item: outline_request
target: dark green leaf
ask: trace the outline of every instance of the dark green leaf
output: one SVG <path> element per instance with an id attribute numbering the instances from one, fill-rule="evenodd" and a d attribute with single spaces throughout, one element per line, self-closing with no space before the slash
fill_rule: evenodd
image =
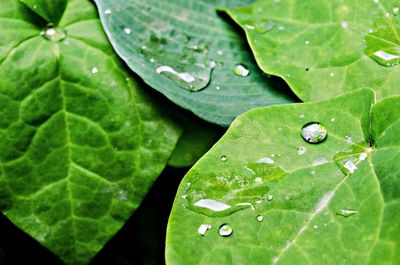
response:
<path id="1" fill-rule="evenodd" d="M 236 5 L 244 2 L 239 0 L 224 1 L 186 0 L 163 1 L 155 0 L 146 1 L 138 0 L 96 0 L 104 27 L 113 46 L 122 59 L 126 61 L 130 68 L 140 76 L 148 84 L 165 95 L 171 100 L 182 107 L 191 111 L 205 120 L 225 126 L 229 125 L 236 116 L 252 108 L 274 104 L 293 102 L 291 98 L 279 89 L 273 88 L 269 80 L 257 67 L 245 43 L 232 27 L 217 14 L 215 10 L 216 6 Z M 239 67 L 235 73 L 235 67 Z"/>
<path id="2" fill-rule="evenodd" d="M 49 23 L 56 25 L 58 24 L 67 6 L 68 2 L 68 0 L 19 0 L 22 2 L 27 6 L 35 13 L 42 17 L 44 19 Z"/>
<path id="3" fill-rule="evenodd" d="M 70 0 L 66 11 L 58 27 L 43 29 L 32 23 L 34 14 L 18 0 L 0 0 L 0 30 L 2 38 L 0 46 L 0 208 L 11 221 L 55 253 L 68 264 L 86 264 L 119 229 L 138 206 L 152 183 L 164 167 L 173 149 L 180 132 L 167 117 L 130 77 L 114 52 L 102 30 L 94 5 L 88 1 Z"/>
<path id="4" fill-rule="evenodd" d="M 262 108 L 248 112 L 237 119 L 222 138 L 188 173 L 181 184 L 174 205 L 168 226 L 166 258 L 168 264 L 208 264 L 333 264 L 371 265 L 378 264 L 391 265 L 400 264 L 400 179 L 400 97 L 387 98 L 375 104 L 375 95 L 370 89 L 363 89 L 327 101 Z M 326 140 L 318 144 L 310 144 L 303 139 L 300 133 L 302 126 L 309 122 L 319 122 L 327 128 L 328 134 Z M 233 232 L 225 226 L 224 232 L 226 236 L 219 235 L 219 227 L 223 224 L 228 224 Z"/>

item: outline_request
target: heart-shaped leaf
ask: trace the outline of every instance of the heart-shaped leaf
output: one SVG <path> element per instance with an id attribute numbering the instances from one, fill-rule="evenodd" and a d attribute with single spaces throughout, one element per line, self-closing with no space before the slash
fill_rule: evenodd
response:
<path id="1" fill-rule="evenodd" d="M 293 91 L 304 101 L 330 98 L 354 89 L 368 87 L 376 90 L 378 98 L 400 94 L 398 83 L 400 82 L 399 66 L 395 66 L 400 62 L 400 35 L 399 2 L 390 0 L 339 0 L 267 1 L 259 0 L 251 5 L 245 7 L 228 9 L 228 13 L 245 31 L 259 66 L 267 73 L 279 76 L 288 82 Z"/>
<path id="2" fill-rule="evenodd" d="M 179 130 L 131 78 L 115 54 L 102 30 L 95 6 L 88 1 L 70 0 L 61 21 L 57 27 L 35 24 L 38 20 L 33 11 L 17 0 L 0 0 L 0 21 L 0 209 L 15 224 L 55 253 L 68 264 L 86 264 L 119 229 L 140 203 L 152 183 L 165 166 L 179 135 Z M 49 1 L 36 1 L 41 11 L 40 2 L 44 4 Z"/>
<path id="3" fill-rule="evenodd" d="M 400 263 L 400 155 L 400 97 L 387 98 L 375 104 L 375 93 L 368 89 L 351 92 L 341 97 L 319 102 L 262 108 L 248 112 L 237 119 L 222 138 L 188 173 L 181 184 L 174 205 L 168 226 L 166 263 L 171 264 L 334 264 L 370 265 L 377 264 L 391 265 Z M 326 129 L 325 139 L 320 138 L 318 143 L 310 144 L 308 139 L 323 135 Z"/>
<path id="4" fill-rule="evenodd" d="M 236 116 L 252 108 L 274 104 L 294 102 L 289 96 L 279 89 L 273 88 L 271 81 L 257 68 L 244 40 L 237 34 L 233 28 L 216 13 L 215 8 L 220 5 L 237 5 L 244 2 L 240 0 L 214 0 L 210 1 L 200 0 L 179 0 L 167 1 L 151 0 L 147 1 L 137 0 L 96 0 L 102 22 L 108 36 L 117 53 L 145 82 L 165 95 L 171 100 L 180 106 L 193 112 L 205 120 L 225 126 L 229 125 Z"/>

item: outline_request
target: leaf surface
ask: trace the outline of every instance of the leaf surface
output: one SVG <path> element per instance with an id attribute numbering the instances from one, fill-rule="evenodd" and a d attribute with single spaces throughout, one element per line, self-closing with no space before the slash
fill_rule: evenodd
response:
<path id="1" fill-rule="evenodd" d="M 245 7 L 226 9 L 227 13 L 244 29 L 258 64 L 265 73 L 280 76 L 287 82 L 298 97 L 304 101 L 308 101 L 331 98 L 355 89 L 366 87 L 374 89 L 377 93 L 378 99 L 399 94 L 400 67 L 396 65 L 400 62 L 400 37 L 399 2 L 390 0 L 353 0 L 349 1 L 333 0 L 295 0 L 267 1 L 259 0 Z"/>
<path id="2" fill-rule="evenodd" d="M 370 89 L 361 89 L 327 101 L 262 108 L 245 113 L 235 120 L 222 138 L 188 173 L 181 184 L 175 200 L 168 227 L 166 255 L 168 265 L 183 264 L 340 264 L 344 263 L 353 265 L 376 264 L 394 265 L 400 262 L 399 248 L 400 244 L 400 170 L 399 165 L 400 97 L 390 97 L 375 104 L 375 94 Z M 300 133 L 302 126 L 309 122 L 321 122 L 329 133 L 325 141 L 318 144 L 310 144 L 303 139 Z M 229 235 L 229 229 L 219 230 L 222 224 L 228 224 L 232 229 L 230 236 L 220 236 L 222 232 Z"/>
<path id="3" fill-rule="evenodd" d="M 189 0 L 160 1 L 156 0 L 145 1 L 137 0 L 96 0 L 102 22 L 106 32 L 114 48 L 121 58 L 126 61 L 130 68 L 135 72 L 149 85 L 162 93 L 178 105 L 193 112 L 198 116 L 210 122 L 225 126 L 229 125 L 236 116 L 252 108 L 274 104 L 293 102 L 293 99 L 271 82 L 256 66 L 246 44 L 230 25 L 219 16 L 215 10 L 217 6 L 228 6 L 243 4 L 243 1 L 233 0 L 228 1 L 218 0 L 207 1 Z M 237 66 L 243 66 L 239 70 L 236 76 L 233 69 Z"/>
<path id="4" fill-rule="evenodd" d="M 115 54 L 102 30 L 94 5 L 88 1 L 71 0 L 57 28 L 42 28 L 30 9 L 18 1 L 1 0 L 0 21 L 0 137 L 0 210 L 16 225 L 59 256 L 67 264 L 86 264 L 120 228 L 140 203 L 152 183 L 165 166 L 179 136 L 179 130 L 129 75 Z"/>

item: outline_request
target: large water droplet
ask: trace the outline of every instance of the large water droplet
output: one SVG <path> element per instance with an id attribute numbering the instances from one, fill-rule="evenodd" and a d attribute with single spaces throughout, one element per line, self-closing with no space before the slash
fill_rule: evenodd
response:
<path id="1" fill-rule="evenodd" d="M 345 209 L 341 209 L 335 213 L 338 215 L 340 215 L 344 217 L 349 217 L 354 215 L 358 213 L 358 211 L 357 210 Z"/>
<path id="2" fill-rule="evenodd" d="M 328 133 L 327 130 L 321 123 L 317 122 L 309 122 L 303 126 L 301 130 L 301 134 L 304 140 L 305 140 L 309 143 L 316 144 L 323 142 L 327 137 Z"/>
<path id="3" fill-rule="evenodd" d="M 364 51 L 371 58 L 381 65 L 388 67 L 391 67 L 400 64 L 400 41 L 398 37 L 400 34 L 399 24 L 391 17 L 386 17 L 386 18 L 375 21 L 376 29 L 371 32 L 365 36 L 365 41 L 367 45 Z"/>
<path id="4" fill-rule="evenodd" d="M 168 65 L 163 65 L 156 68 L 156 73 L 165 75 L 172 79 L 182 87 L 183 87 L 192 92 L 201 90 L 203 88 L 208 84 L 209 80 L 209 73 L 206 71 L 211 71 L 204 68 L 205 72 L 198 71 L 188 72 L 181 72 Z M 197 72 L 197 75 L 193 74 Z"/>
<path id="5" fill-rule="evenodd" d="M 230 237 L 228 236 L 232 235 L 233 231 L 232 227 L 228 224 L 224 224 L 222 225 L 221 225 L 218 232 L 220 236 L 226 237 Z"/>
<path id="6" fill-rule="evenodd" d="M 250 72 L 247 67 L 242 64 L 237 64 L 239 65 L 236 65 L 233 69 L 234 74 L 238 76 L 245 77 L 249 75 L 250 73 Z"/>
<path id="7" fill-rule="evenodd" d="M 60 42 L 64 40 L 67 36 L 67 33 L 65 29 L 61 28 L 53 27 L 50 26 L 46 28 L 41 32 L 41 36 L 47 40 L 51 41 L 52 42 Z"/>
<path id="8" fill-rule="evenodd" d="M 209 224 L 201 224 L 198 229 L 198 233 L 202 236 L 204 236 L 207 231 L 208 230 L 212 228 L 213 227 Z"/>

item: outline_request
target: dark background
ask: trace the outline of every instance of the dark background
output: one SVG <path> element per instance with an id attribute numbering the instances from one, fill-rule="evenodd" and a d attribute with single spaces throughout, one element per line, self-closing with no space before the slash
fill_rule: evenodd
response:
<path id="1" fill-rule="evenodd" d="M 186 173 L 188 169 L 175 169 L 168 166 L 159 177 L 145 198 L 141 205 L 129 219 L 123 227 L 105 246 L 93 259 L 90 265 L 152 265 L 165 264 L 164 257 L 165 237 L 167 224 L 169 215 L 177 189 L 181 180 Z M 0 214 L 0 265 L 24 265 L 29 264 L 52 265 L 63 265 L 63 263 L 53 254 L 11 223 L 4 215 Z"/>

